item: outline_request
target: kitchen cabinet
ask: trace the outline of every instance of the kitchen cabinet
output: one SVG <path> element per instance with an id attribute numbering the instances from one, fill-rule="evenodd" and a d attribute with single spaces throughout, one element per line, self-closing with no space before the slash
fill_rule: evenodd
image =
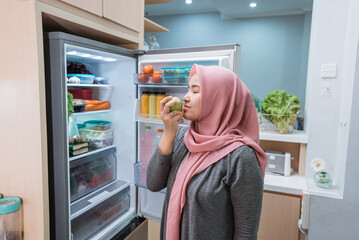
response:
<path id="1" fill-rule="evenodd" d="M 54 31 L 60 31 L 123 47 L 131 49 L 143 49 L 144 29 L 144 0 L 121 1 L 93 0 L 89 1 L 83 0 L 32 0 L 38 5 L 38 9 L 42 12 L 43 28 L 45 32 Z"/>
<path id="2" fill-rule="evenodd" d="M 263 197 L 262 211 L 261 215 L 260 224 L 258 232 L 258 240 L 296 240 L 300 239 L 301 235 L 297 225 L 300 218 L 301 206 L 301 196 L 297 195 L 281 194 L 269 191 L 265 191 Z"/>
<path id="3" fill-rule="evenodd" d="M 102 17 L 103 13 L 102 4 L 102 0 L 59 0 L 79 8 Z"/>
<path id="4" fill-rule="evenodd" d="M 130 0 L 132 1 L 124 0 L 103 0 L 103 17 L 111 20 L 135 31 L 139 32 L 143 31 L 144 11 L 144 0 Z"/>

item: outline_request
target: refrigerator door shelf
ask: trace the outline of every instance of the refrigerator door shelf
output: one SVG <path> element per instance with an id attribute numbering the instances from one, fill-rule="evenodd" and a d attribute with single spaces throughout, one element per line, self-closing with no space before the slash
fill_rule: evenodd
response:
<path id="1" fill-rule="evenodd" d="M 98 232 L 107 225 L 120 217 L 129 210 L 130 206 L 129 188 L 122 191 L 115 194 L 109 198 L 99 204 L 89 211 L 88 211 L 75 219 L 71 221 L 71 231 L 75 239 L 87 239 L 92 236 Z"/>
<path id="2" fill-rule="evenodd" d="M 159 75 L 147 74 L 139 73 L 134 75 L 134 83 L 137 85 L 151 85 L 155 87 L 155 86 L 160 85 L 182 85 L 187 86 L 188 84 L 188 75 L 175 75 L 167 76 Z"/>
<path id="3" fill-rule="evenodd" d="M 146 180 L 146 178 L 147 166 L 143 166 L 141 163 L 136 163 L 134 166 L 135 184 L 138 188 L 139 187 L 147 189 Z M 166 193 L 166 189 L 164 189 L 159 192 L 163 193 Z"/>
<path id="4" fill-rule="evenodd" d="M 102 188 L 70 204 L 71 214 L 70 219 L 72 220 L 80 216 L 86 212 L 92 209 L 101 203 L 110 198 L 114 195 L 124 190 L 129 191 L 128 187 L 130 186 L 130 183 L 118 180 L 117 180 L 109 184 Z"/>
<path id="5" fill-rule="evenodd" d="M 135 121 L 140 122 L 154 123 L 159 124 L 163 124 L 162 119 L 161 121 L 160 116 L 147 114 L 142 114 L 141 111 L 141 99 L 136 99 L 135 110 Z M 191 122 L 185 119 L 183 119 L 179 122 L 179 126 L 189 126 Z"/>

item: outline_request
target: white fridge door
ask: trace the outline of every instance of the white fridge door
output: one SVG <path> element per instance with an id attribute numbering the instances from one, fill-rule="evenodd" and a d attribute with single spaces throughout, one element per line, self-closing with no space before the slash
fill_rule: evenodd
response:
<path id="1" fill-rule="evenodd" d="M 155 71 L 159 71 L 165 67 L 190 67 L 194 64 L 207 65 L 216 65 L 228 68 L 237 73 L 238 77 L 240 72 L 240 46 L 235 43 L 230 45 L 224 45 L 201 47 L 157 50 L 150 51 L 143 55 L 139 56 L 138 61 L 138 70 L 140 73 L 145 65 L 152 65 Z M 141 165 L 139 157 L 135 167 L 135 182 L 138 187 L 138 214 L 145 217 L 156 221 L 160 221 L 162 214 L 163 203 L 165 196 L 165 190 L 163 191 L 154 193 L 146 189 L 146 167 Z M 142 84 L 137 85 L 137 95 L 139 99 L 143 91 L 152 91 L 158 89 L 165 90 L 167 95 L 182 97 L 186 94 L 188 83 L 174 84 L 169 84 L 165 82 L 162 84 Z M 137 138 L 138 152 L 137 156 L 140 156 L 140 136 L 143 132 L 144 126 L 151 126 L 151 130 L 165 127 L 161 121 L 141 120 L 136 115 L 137 125 Z M 138 115 L 138 110 L 136 111 Z"/>

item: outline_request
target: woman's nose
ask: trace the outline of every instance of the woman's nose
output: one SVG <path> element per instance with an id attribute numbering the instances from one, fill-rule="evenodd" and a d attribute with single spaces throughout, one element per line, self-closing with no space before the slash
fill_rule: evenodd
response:
<path id="1" fill-rule="evenodd" d="M 187 102 L 189 101 L 189 93 L 187 93 L 183 98 L 184 101 Z"/>

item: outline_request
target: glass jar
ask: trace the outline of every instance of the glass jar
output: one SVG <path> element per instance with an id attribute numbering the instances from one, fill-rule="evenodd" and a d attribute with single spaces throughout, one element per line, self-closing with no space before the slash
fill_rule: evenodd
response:
<path id="1" fill-rule="evenodd" d="M 321 171 L 323 172 L 319 172 L 315 173 L 314 177 L 314 181 L 317 186 L 323 188 L 330 188 L 331 186 L 332 180 L 330 174 L 327 172 Z"/>
<path id="2" fill-rule="evenodd" d="M 8 197 L 6 198 L 1 198 L 0 201 L 0 239 L 17 240 L 21 240 L 23 239 L 22 226 L 21 211 L 20 213 L 21 202 L 20 198 L 16 197 Z"/>

